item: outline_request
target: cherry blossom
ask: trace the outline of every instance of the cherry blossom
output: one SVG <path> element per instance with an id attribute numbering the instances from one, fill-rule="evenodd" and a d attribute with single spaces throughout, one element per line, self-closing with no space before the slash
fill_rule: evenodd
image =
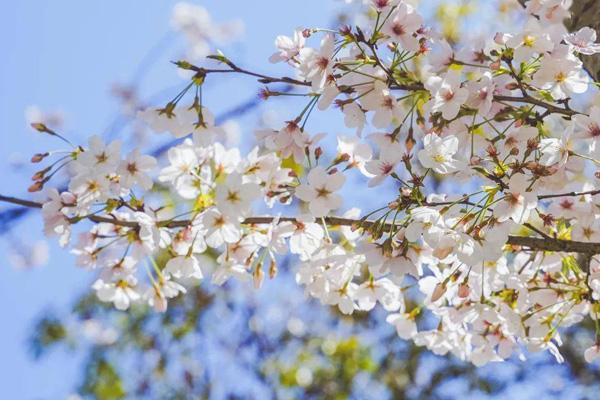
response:
<path id="1" fill-rule="evenodd" d="M 152 188 L 153 182 L 151 178 L 147 173 L 155 167 L 157 163 L 156 159 L 150 156 L 140 154 L 140 150 L 136 149 L 129 154 L 127 158 L 121 161 L 117 170 L 117 171 L 120 176 L 120 184 L 126 188 L 130 188 L 137 184 L 143 189 L 148 190 Z"/>
<path id="2" fill-rule="evenodd" d="M 312 83 L 312 88 L 317 91 L 323 89 L 328 78 L 332 74 L 334 46 L 334 35 L 327 34 L 321 41 L 320 49 L 316 50 L 311 48 L 303 48 L 300 52 L 300 70 L 304 78 Z"/>
<path id="3" fill-rule="evenodd" d="M 538 200 L 536 194 L 528 190 L 531 185 L 526 175 L 520 174 L 515 174 L 510 179 L 508 185 L 507 193 L 502 202 L 499 203 L 494 210 L 494 214 L 498 219 L 501 222 L 511 219 L 515 222 L 521 224 L 528 220 L 531 210 L 535 208 Z"/>
<path id="4" fill-rule="evenodd" d="M 240 174 L 235 173 L 228 176 L 223 184 L 218 186 L 216 191 L 215 198 L 219 210 L 224 214 L 231 217 L 243 216 L 250 212 L 251 204 L 260 194 L 259 186 L 255 183 L 242 183 L 242 178 Z"/>
<path id="5" fill-rule="evenodd" d="M 574 47 L 577 52 L 581 54 L 590 55 L 600 52 L 600 44 L 597 44 L 596 41 L 597 35 L 595 30 L 589 27 L 584 27 L 577 31 L 577 32 L 566 35 L 564 39 L 566 43 Z"/>
<path id="6" fill-rule="evenodd" d="M 292 38 L 283 35 L 276 37 L 275 44 L 279 51 L 275 53 L 269 58 L 269 61 L 273 63 L 285 61 L 286 62 L 294 61 L 304 47 L 305 42 L 305 38 L 303 34 L 302 30 L 295 30 Z"/>
<path id="7" fill-rule="evenodd" d="M 594 106 L 590 109 L 589 115 L 576 115 L 573 117 L 574 127 L 574 136 L 579 138 L 596 139 L 600 138 L 600 107 Z"/>
<path id="8" fill-rule="evenodd" d="M 444 119 L 449 120 L 456 117 L 462 105 L 467 101 L 469 94 L 467 89 L 461 87 L 460 76 L 458 72 L 452 70 L 444 76 L 433 76 L 428 79 L 425 84 L 427 89 L 432 93 L 431 108 L 432 112 L 441 112 Z"/>
<path id="9" fill-rule="evenodd" d="M 205 238 L 207 244 L 211 247 L 215 248 L 219 247 L 225 243 L 236 243 L 240 238 L 241 234 L 238 228 L 237 219 L 232 219 L 220 213 L 213 208 L 211 208 L 204 212 L 200 218 L 203 227 L 207 230 Z"/>
<path id="10" fill-rule="evenodd" d="M 309 209 L 312 215 L 316 217 L 322 217 L 328 214 L 332 210 L 339 208 L 342 203 L 342 197 L 336 193 L 343 185 L 345 181 L 345 176 L 339 172 L 328 174 L 326 170 L 322 167 L 316 167 L 309 172 L 307 176 L 307 183 L 302 184 L 296 188 L 295 193 L 296 197 L 308 203 Z"/>
<path id="11" fill-rule="evenodd" d="M 559 100 L 569 97 L 575 94 L 580 94 L 586 92 L 588 88 L 589 78 L 581 69 L 581 61 L 569 58 L 563 59 L 556 57 L 543 57 L 540 68 L 534 76 L 534 82 L 542 89 L 548 90 L 554 99 Z"/>
<path id="12" fill-rule="evenodd" d="M 421 27 L 422 19 L 411 6 L 403 2 L 401 2 L 388 19 L 382 31 L 389 36 L 390 40 L 399 44 L 403 49 L 411 51 L 417 51 L 419 48 L 419 41 L 415 34 L 417 30 Z"/>
<path id="13" fill-rule="evenodd" d="M 445 174 L 457 171 L 461 168 L 462 165 L 460 161 L 453 158 L 457 151 L 459 142 L 455 136 L 449 136 L 442 138 L 434 134 L 429 134 L 424 137 L 423 141 L 424 149 L 418 152 L 418 158 L 424 168 L 430 168 L 439 173 Z"/>
<path id="14" fill-rule="evenodd" d="M 178 279 L 182 278 L 187 279 L 193 278 L 194 279 L 202 279 L 203 277 L 202 271 L 201 271 L 198 260 L 194 256 L 190 255 L 191 256 L 180 256 L 170 259 L 165 266 L 165 273 Z"/>
<path id="15" fill-rule="evenodd" d="M 125 310 L 129 308 L 131 304 L 137 302 L 142 296 L 136 291 L 137 279 L 131 275 L 112 282 L 106 282 L 100 279 L 95 282 L 91 287 L 96 290 L 98 297 L 101 301 L 110 302 L 114 303 L 115 308 L 119 310 Z"/>

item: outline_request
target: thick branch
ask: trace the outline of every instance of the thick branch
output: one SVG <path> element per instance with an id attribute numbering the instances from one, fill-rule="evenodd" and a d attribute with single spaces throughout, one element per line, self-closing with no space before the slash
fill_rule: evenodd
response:
<path id="1" fill-rule="evenodd" d="M 578 253 L 591 255 L 596 254 L 600 254 L 600 243 L 585 242 L 548 238 L 541 238 L 517 236 L 509 236 L 507 244 L 517 246 L 525 247 L 533 250 L 554 251 L 559 252 Z"/>
<path id="2" fill-rule="evenodd" d="M 507 244 L 515 246 L 521 246 L 536 251 L 550 251 L 574 253 L 579 253 L 589 255 L 600 254 L 600 243 L 596 243 L 582 242 L 558 239 L 548 237 L 544 238 L 527 237 L 519 236 L 509 236 Z M 326 224 L 334 226 L 342 226 L 361 227 L 367 229 L 375 225 L 376 221 L 362 221 L 354 219 L 335 217 L 325 217 L 324 220 Z M 242 221 L 243 224 L 250 225 L 270 224 L 275 221 L 282 222 L 297 222 L 296 217 L 279 217 L 263 216 L 261 217 L 249 217 Z M 86 218 L 93 222 L 100 223 L 109 223 L 120 226 L 134 228 L 138 228 L 139 224 L 134 221 L 126 221 L 104 216 L 91 215 Z M 41 208 L 43 203 L 0 195 L 0 201 L 32 208 Z M 192 222 L 191 220 L 166 220 L 157 222 L 157 226 L 172 228 L 189 226 Z M 577 196 L 585 194 L 595 194 L 600 192 L 600 191 L 595 191 L 591 192 L 572 192 L 554 196 Z M 383 230 L 388 232 L 393 228 L 393 224 L 388 223 L 383 226 Z"/>

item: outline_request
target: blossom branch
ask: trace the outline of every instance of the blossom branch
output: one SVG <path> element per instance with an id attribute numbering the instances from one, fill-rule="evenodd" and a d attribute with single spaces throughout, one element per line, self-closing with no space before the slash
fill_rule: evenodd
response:
<path id="1" fill-rule="evenodd" d="M 547 237 L 541 238 L 518 236 L 509 236 L 506 244 L 524 247 L 537 251 L 551 251 L 586 254 L 591 255 L 600 254 L 600 243 L 581 242 Z M 355 219 L 329 216 L 324 218 L 325 223 L 331 226 L 347 226 L 368 229 L 376 225 L 378 221 L 363 221 Z M 245 218 L 241 223 L 247 225 L 256 225 L 287 222 L 297 222 L 297 218 L 291 217 L 258 216 Z M 108 223 L 119 226 L 133 228 L 139 228 L 139 223 L 132 221 L 127 221 L 105 216 L 91 215 L 84 218 L 96 223 Z M 32 208 L 41 208 L 43 203 L 37 202 L 8 196 L 0 195 L 0 201 Z M 157 226 L 169 228 L 185 227 L 191 225 L 193 220 L 165 220 L 157 222 Z M 598 194 L 600 190 L 595 191 L 577 193 L 575 192 L 567 193 L 554 196 L 578 196 L 584 194 Z M 386 223 L 382 225 L 383 232 L 388 232 L 396 225 L 392 223 Z M 430 206 L 451 204 L 451 202 L 429 203 Z"/>
<path id="2" fill-rule="evenodd" d="M 259 78 L 259 82 L 264 84 L 273 83 L 283 83 L 300 86 L 310 87 L 312 83 L 287 77 L 276 77 L 254 72 L 241 68 L 225 57 L 219 58 L 219 60 L 231 68 L 229 69 L 212 69 L 200 67 L 182 61 L 175 63 L 182 68 L 197 72 L 203 79 L 207 74 L 214 73 L 238 73 Z M 566 108 L 562 108 L 538 99 L 530 95 L 525 95 L 521 97 L 517 97 L 502 95 L 493 95 L 494 101 L 499 102 L 524 103 L 539 106 L 545 108 L 547 112 L 561 114 L 571 116 L 582 113 Z M 391 73 L 386 70 L 391 79 L 393 79 L 394 84 L 390 85 L 390 89 L 410 91 L 421 91 L 426 89 L 421 82 L 417 82 L 409 84 L 403 84 L 396 82 Z M 376 58 L 377 64 L 383 67 L 383 64 Z"/>

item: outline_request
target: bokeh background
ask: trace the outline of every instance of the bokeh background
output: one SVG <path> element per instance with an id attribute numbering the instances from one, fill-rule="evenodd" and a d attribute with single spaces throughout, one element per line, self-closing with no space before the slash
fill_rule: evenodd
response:
<path id="1" fill-rule="evenodd" d="M 434 356 L 399 339 L 385 322 L 385 313 L 356 314 L 350 319 L 305 298 L 293 279 L 293 261 L 283 260 L 280 275 L 258 291 L 246 285 L 231 283 L 220 289 L 205 283 L 171 306 L 167 314 L 159 316 L 142 307 L 123 314 L 96 302 L 89 288 L 96 273 L 76 268 L 73 256 L 42 236 L 40 215 L 0 203 L 0 398 L 15 399 L 110 398 L 355 398 L 359 399 L 412 398 L 598 398 L 598 368 L 586 365 L 579 356 L 581 340 L 590 340 L 585 326 L 566 333 L 565 364 L 559 365 L 546 356 L 533 356 L 524 362 L 517 360 L 476 369 L 453 358 Z M 169 138 L 151 135 L 130 117 L 138 107 L 164 104 L 185 82 L 170 61 L 188 57 L 199 39 L 189 41 L 171 20 L 176 1 L 66 1 L 21 0 L 2 4 L 0 15 L 0 48 L 4 56 L 0 65 L 0 194 L 27 197 L 28 178 L 36 168 L 27 163 L 31 154 L 62 146 L 30 129 L 28 123 L 42 118 L 76 143 L 84 143 L 92 133 L 123 140 L 128 148 L 137 144 L 152 153 Z M 189 2 L 205 9 L 225 37 L 209 37 L 205 44 L 213 50 L 219 48 L 244 68 L 275 74 L 289 74 L 285 66 L 268 64 L 267 59 L 274 50 L 273 41 L 278 34 L 290 35 L 295 27 L 332 27 L 362 18 L 357 3 L 331 0 L 208 1 Z M 251 79 L 226 76 L 205 84 L 205 102 L 227 127 L 227 141 L 249 150 L 255 126 L 275 126 L 295 115 L 302 106 L 289 99 L 258 101 L 259 84 Z M 420 8 L 430 24 L 443 32 L 457 48 L 510 24 L 520 23 L 514 0 L 435 0 L 422 2 Z M 334 134 L 349 133 L 335 116 L 316 115 L 306 127 L 313 133 L 326 131 L 332 144 Z M 360 207 L 373 206 L 373 193 L 355 190 L 363 181 L 357 175 L 346 188 Z"/>

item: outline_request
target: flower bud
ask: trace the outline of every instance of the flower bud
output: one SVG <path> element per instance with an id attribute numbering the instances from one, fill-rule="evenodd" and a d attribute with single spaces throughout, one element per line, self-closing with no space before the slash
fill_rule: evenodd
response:
<path id="1" fill-rule="evenodd" d="M 538 169 L 539 167 L 539 166 L 538 162 L 534 161 L 529 161 L 524 164 L 525 168 L 532 171 Z"/>
<path id="2" fill-rule="evenodd" d="M 323 153 L 323 151 L 321 147 L 317 147 L 316 149 L 315 147 L 314 153 L 315 159 L 318 160 L 321 156 Z"/>
<path id="3" fill-rule="evenodd" d="M 500 69 L 501 64 L 500 60 L 499 60 L 490 64 L 490 69 L 492 70 L 496 70 Z"/>
<path id="4" fill-rule="evenodd" d="M 258 265 L 257 265 L 254 271 L 253 275 L 254 287 L 259 290 L 261 286 L 264 279 L 264 273 L 262 270 L 262 266 Z"/>
<path id="5" fill-rule="evenodd" d="M 499 157 L 498 156 L 498 152 L 496 148 L 493 144 L 490 144 L 486 149 L 486 151 L 490 157 L 495 158 Z"/>
<path id="6" fill-rule="evenodd" d="M 31 127 L 39 132 L 46 133 L 50 132 L 46 125 L 40 122 L 33 122 L 35 123 L 31 123 Z"/>
<path id="7" fill-rule="evenodd" d="M 532 138 L 527 140 L 527 146 L 528 150 L 532 151 L 537 149 L 539 146 L 539 142 L 537 138 Z"/>
<path id="8" fill-rule="evenodd" d="M 411 194 L 412 194 L 412 190 L 410 188 L 403 187 L 400 191 L 401 196 L 406 198 L 410 198 Z"/>
<path id="9" fill-rule="evenodd" d="M 47 152 L 45 153 L 37 153 L 32 156 L 31 161 L 33 163 L 38 163 L 50 154 Z"/>
<path id="10" fill-rule="evenodd" d="M 76 205 L 77 199 L 77 197 L 73 194 L 70 192 L 62 192 L 60 195 L 61 200 L 64 205 Z"/>
<path id="11" fill-rule="evenodd" d="M 466 298 L 468 297 L 470 293 L 470 289 L 467 283 L 465 282 L 464 282 L 460 284 L 458 288 L 458 296 L 461 298 Z"/>
<path id="12" fill-rule="evenodd" d="M 413 136 L 413 129 L 414 128 L 410 127 L 408 133 L 407 139 L 405 140 L 405 144 L 407 151 L 407 153 L 410 153 L 416 143 Z"/>
<path id="13" fill-rule="evenodd" d="M 269 268 L 269 278 L 272 279 L 277 275 L 278 269 L 276 261 L 273 259 L 272 258 Z"/>
<path id="14" fill-rule="evenodd" d="M 42 180 L 34 183 L 28 188 L 28 192 L 38 192 L 42 190 L 45 182 Z"/>
<path id="15" fill-rule="evenodd" d="M 51 167 L 48 167 L 36 172 L 31 178 L 34 181 L 38 181 L 44 179 L 46 173 L 48 173 L 51 169 Z"/>
<path id="16" fill-rule="evenodd" d="M 445 294 L 446 290 L 446 286 L 442 283 L 438 283 L 435 288 L 432 294 L 431 299 L 432 302 L 436 302 L 438 300 Z"/>
<path id="17" fill-rule="evenodd" d="M 379 10 L 382 10 L 389 5 L 390 5 L 390 0 L 373 0 L 372 2 L 374 7 Z"/>
<path id="18" fill-rule="evenodd" d="M 272 94 L 272 92 L 267 88 L 263 88 L 259 90 L 258 97 L 262 100 L 267 100 Z"/>
<path id="19" fill-rule="evenodd" d="M 480 165 L 482 160 L 481 157 L 475 155 L 470 158 L 470 165 L 474 166 L 475 165 Z"/>
<path id="20" fill-rule="evenodd" d="M 181 61 L 177 61 L 173 62 L 176 66 L 182 69 L 187 70 L 193 70 L 194 68 L 194 66 L 190 63 L 189 62 L 184 60 L 179 60 Z"/>

